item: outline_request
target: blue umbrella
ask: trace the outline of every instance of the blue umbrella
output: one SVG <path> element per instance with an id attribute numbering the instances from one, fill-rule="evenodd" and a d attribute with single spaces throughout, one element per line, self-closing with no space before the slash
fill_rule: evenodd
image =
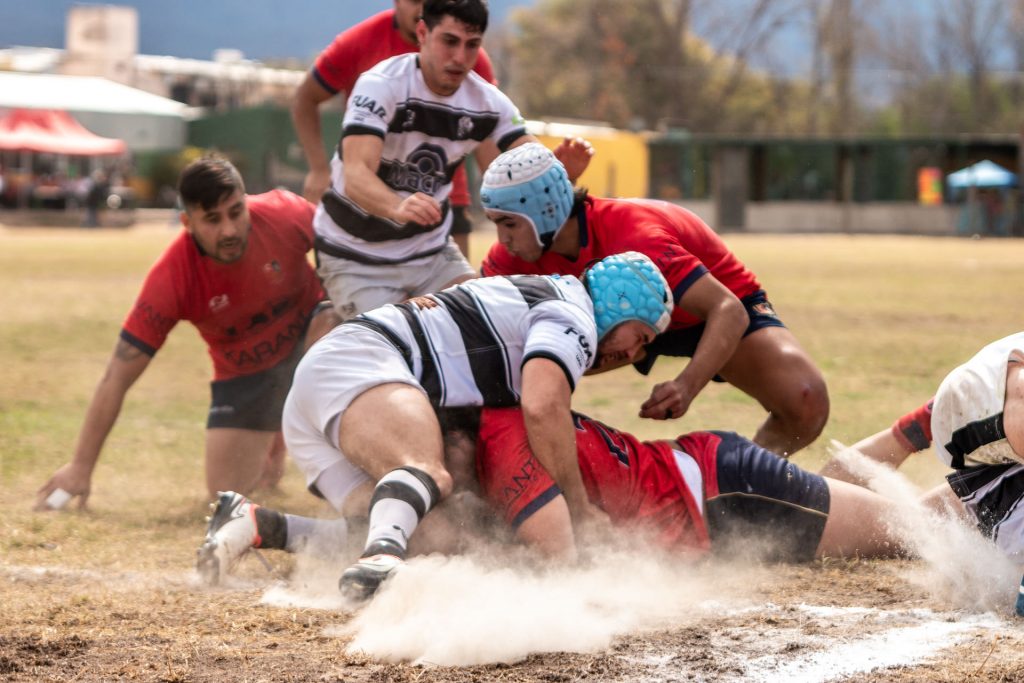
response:
<path id="1" fill-rule="evenodd" d="M 970 187 L 997 188 L 1016 187 L 1018 182 L 1017 175 L 988 160 L 983 160 L 973 165 L 950 174 L 946 178 L 946 182 L 951 189 L 957 189 Z"/>

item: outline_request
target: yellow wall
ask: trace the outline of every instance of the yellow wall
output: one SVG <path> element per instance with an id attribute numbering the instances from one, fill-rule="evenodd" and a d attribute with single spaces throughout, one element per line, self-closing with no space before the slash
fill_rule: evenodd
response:
<path id="1" fill-rule="evenodd" d="M 648 192 L 648 153 L 646 137 L 642 134 L 618 130 L 611 127 L 553 122 L 527 121 L 527 129 L 549 148 L 553 148 L 565 137 L 581 137 L 589 140 L 596 152 L 587 169 L 576 184 L 587 187 L 593 195 L 605 197 L 645 197 Z"/>

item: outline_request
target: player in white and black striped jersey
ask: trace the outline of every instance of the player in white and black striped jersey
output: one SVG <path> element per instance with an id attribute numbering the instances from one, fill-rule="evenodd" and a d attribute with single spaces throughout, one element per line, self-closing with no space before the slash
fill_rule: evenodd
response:
<path id="1" fill-rule="evenodd" d="M 535 455 L 561 487 L 576 524 L 602 523 L 603 515 L 589 503 L 577 464 L 569 397 L 585 371 L 609 360 L 632 357 L 668 323 L 670 294 L 663 277 L 648 257 L 633 253 L 609 257 L 596 264 L 580 279 L 558 276 L 517 276 L 476 279 L 435 294 L 376 309 L 344 323 L 315 344 L 299 364 L 283 415 L 286 444 L 312 490 L 327 499 L 343 515 L 363 515 L 369 502 L 369 534 L 362 559 L 342 575 L 342 590 L 356 597 L 369 596 L 404 559 L 408 539 L 424 515 L 453 489 L 451 477 L 443 465 L 443 440 L 435 408 L 465 406 L 521 406 Z M 211 527 L 211 537 L 215 551 L 217 531 Z"/>

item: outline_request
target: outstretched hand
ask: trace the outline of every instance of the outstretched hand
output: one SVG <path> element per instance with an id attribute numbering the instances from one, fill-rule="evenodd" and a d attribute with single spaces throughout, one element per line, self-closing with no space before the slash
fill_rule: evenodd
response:
<path id="1" fill-rule="evenodd" d="M 590 142 L 580 137 L 565 137 L 553 151 L 554 155 L 563 165 L 571 182 L 575 183 L 587 168 L 595 152 Z"/>

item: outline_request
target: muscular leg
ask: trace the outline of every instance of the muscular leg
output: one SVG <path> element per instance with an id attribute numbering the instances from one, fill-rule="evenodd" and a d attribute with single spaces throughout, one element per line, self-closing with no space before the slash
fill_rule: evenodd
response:
<path id="1" fill-rule="evenodd" d="M 896 555 L 903 550 L 901 541 L 889 531 L 888 520 L 893 520 L 898 513 L 897 506 L 887 499 L 867 489 L 842 481 L 827 479 L 830 496 L 830 511 L 816 553 L 816 557 L 858 555 L 871 557 Z"/>
<path id="2" fill-rule="evenodd" d="M 350 462 L 368 473 L 377 483 L 370 506 L 370 528 L 365 553 L 370 555 L 382 544 L 404 554 L 407 540 L 424 514 L 452 491 L 453 481 L 444 466 L 444 448 L 440 426 L 432 407 L 420 388 L 400 383 L 391 383 L 373 387 L 357 397 L 348 407 L 340 420 L 338 440 L 340 448 Z"/>
<path id="3" fill-rule="evenodd" d="M 264 472 L 264 467 L 269 459 L 269 453 L 279 432 L 261 431 L 232 428 L 212 428 L 207 430 L 205 463 L 207 487 L 211 499 L 216 499 L 218 491 L 233 491 L 247 495 L 254 489 Z"/>
<path id="4" fill-rule="evenodd" d="M 789 330 L 779 327 L 765 327 L 743 338 L 736 352 L 719 374 L 734 386 L 756 399 L 770 413 L 752 440 L 766 449 L 787 456 L 808 445 L 815 440 L 824 427 L 829 414 L 829 398 L 824 379 L 820 372 Z"/>
<path id="5" fill-rule="evenodd" d="M 283 476 L 285 468 L 286 449 L 281 431 L 276 432 L 266 454 L 261 475 L 255 486 L 256 489 L 267 490 L 275 489 Z"/>

